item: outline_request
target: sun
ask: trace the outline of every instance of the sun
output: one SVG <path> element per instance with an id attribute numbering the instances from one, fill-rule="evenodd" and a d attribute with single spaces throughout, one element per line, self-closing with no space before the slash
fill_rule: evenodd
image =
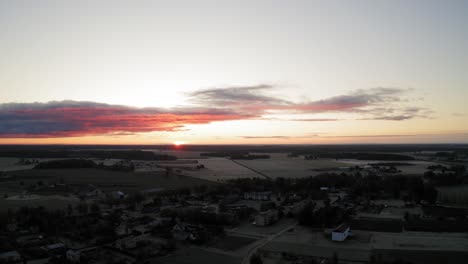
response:
<path id="1" fill-rule="evenodd" d="M 176 146 L 180 146 L 185 144 L 185 142 L 183 141 L 175 141 L 172 143 Z"/>

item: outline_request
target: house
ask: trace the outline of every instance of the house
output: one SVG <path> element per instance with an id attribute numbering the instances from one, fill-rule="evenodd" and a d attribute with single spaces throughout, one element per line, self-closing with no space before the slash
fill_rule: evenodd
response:
<path id="1" fill-rule="evenodd" d="M 350 232 L 350 227 L 348 224 L 344 223 L 343 223 L 340 225 L 332 231 L 332 241 L 343 241 L 349 236 Z"/>
<path id="2" fill-rule="evenodd" d="M 66 257 L 69 262 L 75 263 L 79 263 L 80 261 L 81 255 L 79 251 L 72 250 L 68 250 L 67 252 L 66 250 Z"/>
<path id="3" fill-rule="evenodd" d="M 10 251 L 8 252 L 0 253 L 0 263 L 16 263 L 21 262 L 21 255 L 16 251 Z"/>
<path id="4" fill-rule="evenodd" d="M 261 226 L 267 226 L 273 224 L 278 221 L 278 210 L 272 209 L 269 210 L 264 212 L 260 212 L 255 218 L 255 220 L 254 225 Z"/>

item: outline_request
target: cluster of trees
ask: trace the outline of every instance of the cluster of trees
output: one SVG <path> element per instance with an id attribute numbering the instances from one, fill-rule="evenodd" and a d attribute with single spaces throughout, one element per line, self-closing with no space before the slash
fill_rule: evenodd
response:
<path id="1" fill-rule="evenodd" d="M 26 157 L 31 158 L 88 158 L 115 159 L 140 160 L 176 160 L 177 157 L 165 154 L 156 154 L 152 151 L 132 150 L 81 150 L 77 151 L 73 150 L 56 150 L 46 149 L 42 150 L 38 149 L 30 150 L 32 149 L 24 149 L 22 150 L 12 150 L 0 151 L 0 156 L 5 157 L 15 157 L 22 158 Z"/>
<path id="2" fill-rule="evenodd" d="M 400 175 L 388 176 L 381 177 L 374 175 L 371 175 L 364 177 L 357 176 L 353 179 L 356 180 L 350 190 L 351 197 L 364 197 L 368 199 L 377 199 L 383 196 L 391 197 L 397 199 L 401 198 L 418 202 L 424 200 L 430 203 L 435 203 L 437 196 L 437 191 L 433 185 L 428 183 L 424 183 L 421 177 L 416 177 Z"/>
<path id="3" fill-rule="evenodd" d="M 89 168 L 93 168 L 109 170 L 118 171 L 134 171 L 135 168 L 133 163 L 129 163 L 127 164 L 123 162 L 118 162 L 112 165 L 105 165 L 102 163 L 96 164 L 94 161 L 86 159 L 64 159 L 62 160 L 54 160 L 42 162 L 36 165 L 33 169 L 72 169 Z"/>
<path id="4" fill-rule="evenodd" d="M 325 173 L 312 177 L 308 177 L 296 179 L 290 178 L 283 178 L 281 177 L 273 179 L 257 178 L 235 179 L 228 182 L 228 185 L 234 190 L 238 190 L 242 192 L 265 191 L 272 191 L 276 193 L 287 193 L 292 192 L 306 194 L 319 191 L 320 187 L 331 187 L 342 188 L 351 187 L 354 182 L 354 176 L 343 173 L 339 174 L 335 173 Z"/>
<path id="5" fill-rule="evenodd" d="M 437 191 L 433 182 L 425 183 L 421 177 L 400 175 L 382 176 L 373 175 L 363 176 L 359 173 L 343 173 L 339 174 L 333 173 L 324 173 L 313 177 L 294 179 L 287 179 L 283 178 L 269 179 L 258 178 L 248 179 L 237 179 L 229 181 L 229 186 L 231 186 L 231 190 L 238 190 L 242 192 L 263 191 L 272 191 L 278 193 L 296 193 L 311 197 L 317 197 L 320 187 L 326 187 L 347 188 L 352 198 L 363 197 L 369 199 L 376 199 L 386 197 L 391 197 L 397 199 L 402 198 L 406 200 L 419 201 L 424 200 L 430 203 L 435 203 L 437 196 Z"/>
<path id="6" fill-rule="evenodd" d="M 306 159 L 328 158 L 339 159 L 347 159 L 368 160 L 391 161 L 396 161 L 394 160 L 403 161 L 407 161 L 414 160 L 414 158 L 410 156 L 399 154 L 382 153 L 362 152 L 294 152 L 289 155 L 291 157 L 295 157 L 299 155 L 304 155 Z"/>
<path id="7" fill-rule="evenodd" d="M 54 160 L 41 162 L 34 167 L 34 169 L 66 169 L 85 168 L 93 168 L 97 167 L 96 163 L 91 160 L 81 159 L 65 159 L 61 160 Z"/>
<path id="8" fill-rule="evenodd" d="M 232 159 L 252 160 L 255 159 L 269 159 L 271 155 L 263 154 L 251 154 L 250 155 L 248 151 L 223 151 L 219 152 L 212 152 L 200 153 L 200 156 L 205 157 L 228 157 Z"/>
<path id="9" fill-rule="evenodd" d="M 348 219 L 349 213 L 342 209 L 337 207 L 330 206 L 329 202 L 326 202 L 325 206 L 315 210 L 315 204 L 309 201 L 299 212 L 297 217 L 299 224 L 308 226 L 317 227 L 333 227 L 338 225 L 344 221 Z"/>
<path id="10" fill-rule="evenodd" d="M 462 184 L 468 184 L 468 175 L 466 172 L 466 167 L 461 165 L 457 165 L 449 167 L 447 167 L 440 165 L 435 165 L 433 166 L 429 166 L 427 171 L 424 174 L 424 178 L 430 182 L 434 185 L 439 186 L 446 186 Z"/>
<path id="11" fill-rule="evenodd" d="M 115 216 L 113 212 L 103 219 L 96 215 L 88 215 L 88 211 L 95 212 L 99 211 L 98 205 L 89 205 L 84 203 L 80 203 L 74 208 L 70 204 L 66 210 L 47 210 L 43 207 L 23 207 L 15 211 L 8 211 L 8 213 L 0 217 L 1 226 L 5 227 L 14 222 L 19 228 L 26 229 L 35 230 L 34 232 L 40 233 L 50 237 L 60 235 L 66 235 L 82 241 L 99 238 L 104 241 L 112 241 L 115 237 L 114 227 L 120 220 L 120 216 Z M 73 215 L 74 210 L 75 211 L 86 215 Z"/>

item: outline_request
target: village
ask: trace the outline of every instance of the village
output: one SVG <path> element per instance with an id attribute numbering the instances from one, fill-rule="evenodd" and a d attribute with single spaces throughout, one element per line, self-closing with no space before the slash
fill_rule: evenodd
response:
<path id="1" fill-rule="evenodd" d="M 119 190 L 105 191 L 91 184 L 76 188 L 68 187 L 66 182 L 54 183 L 50 188 L 67 190 L 80 201 L 63 209 L 49 210 L 43 207 L 23 208 L 3 214 L 0 241 L 1 248 L 0 263 L 218 263 L 222 261 L 228 263 L 435 263 L 452 259 L 451 263 L 468 256 L 468 228 L 467 209 L 462 207 L 444 206 L 437 201 L 437 191 L 425 182 L 413 177 L 398 176 L 386 177 L 389 169 L 357 166 L 341 173 L 324 173 L 314 177 L 294 179 L 241 178 L 229 180 L 221 184 L 195 186 L 175 189 L 153 188 L 129 192 Z M 34 194 L 23 194 L 25 199 Z M 175 173 L 168 169 L 165 174 Z M 461 177 L 467 177 L 463 170 Z"/>

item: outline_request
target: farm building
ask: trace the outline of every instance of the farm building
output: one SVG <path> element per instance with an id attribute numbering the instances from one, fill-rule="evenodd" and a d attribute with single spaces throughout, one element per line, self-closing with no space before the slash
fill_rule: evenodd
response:
<path id="1" fill-rule="evenodd" d="M 349 236 L 350 230 L 350 226 L 347 224 L 343 223 L 340 225 L 332 231 L 332 240 L 335 241 L 343 241 Z"/>

